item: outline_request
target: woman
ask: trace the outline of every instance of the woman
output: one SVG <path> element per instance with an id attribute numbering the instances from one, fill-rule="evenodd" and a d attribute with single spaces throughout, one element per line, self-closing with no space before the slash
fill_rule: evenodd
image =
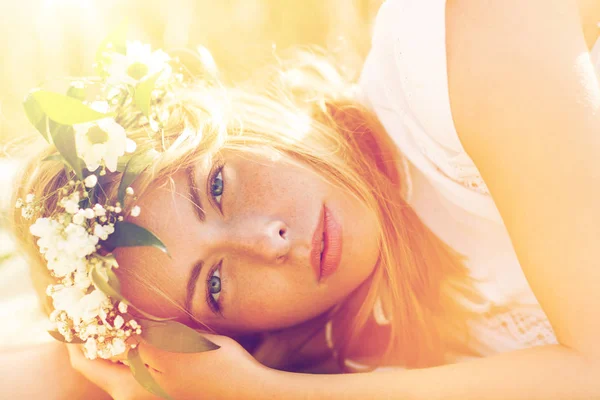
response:
<path id="1" fill-rule="evenodd" d="M 595 287 L 600 274 L 595 266 L 596 168 L 596 135 L 600 128 L 600 87 L 590 52 L 597 38 L 600 7 L 597 2 L 565 0 L 489 3 L 395 0 L 384 4 L 376 24 L 374 45 L 362 76 L 365 98 L 390 134 L 389 138 L 367 112 L 318 79 L 286 88 L 294 93 L 295 105 L 234 89 L 221 99 L 221 90 L 185 100 L 180 118 L 169 120 L 173 142 L 185 127 L 202 132 L 202 145 L 175 160 L 166 160 L 134 185 L 143 212 L 137 221 L 164 239 L 172 254 L 172 259 L 142 247 L 117 250 L 124 294 L 142 308 L 239 339 L 254 356 L 229 339 L 214 335 L 219 351 L 191 355 L 166 353 L 142 343 L 139 350 L 159 384 L 175 398 L 338 398 L 600 398 L 600 353 L 596 341 L 600 327 L 594 305 L 600 303 Z M 73 366 L 115 398 L 146 398 L 125 367 L 85 359 L 76 347 L 68 346 Z M 272 368 L 300 371 L 320 358 L 333 359 L 342 371 L 386 365 L 428 368 L 383 370 L 357 375 L 310 375 L 278 371 Z M 514 265 L 508 241 L 554 331 L 526 289 L 512 287 L 518 275 L 496 285 L 487 285 L 498 264 Z M 46 192 L 59 167 L 30 179 L 26 188 Z M 467 247 L 468 230 L 482 228 L 492 242 L 479 238 L 475 249 Z M 470 356 L 487 355 L 505 350 L 516 350 L 466 363 L 446 364 Z M 204 303 L 193 290 L 197 277 L 206 283 Z M 518 315 L 535 322 L 519 334 Z M 390 141 L 394 139 L 411 164 L 406 167 Z M 251 334 L 273 332 L 257 342 Z M 425 226 L 404 199 L 409 197 Z M 318 74 L 329 77 L 324 66 Z M 298 104 L 311 108 L 301 113 Z"/>

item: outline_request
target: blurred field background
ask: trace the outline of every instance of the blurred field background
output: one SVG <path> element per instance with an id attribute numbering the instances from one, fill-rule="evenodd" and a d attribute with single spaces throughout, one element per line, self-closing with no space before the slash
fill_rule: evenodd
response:
<path id="1" fill-rule="evenodd" d="M 12 179 L 19 166 L 15 142 L 25 135 L 36 134 L 24 116 L 21 103 L 28 91 L 45 81 L 67 76 L 91 75 L 96 48 L 117 23 L 125 18 L 129 26 L 129 37 L 167 50 L 186 48 L 193 50 L 200 44 L 210 50 L 219 68 L 221 77 L 232 83 L 249 78 L 255 69 L 274 60 L 273 54 L 292 46 L 314 45 L 335 53 L 342 64 L 359 67 L 369 49 L 371 25 L 382 0 L 18 0 L 0 0 L 0 52 L 1 62 L 0 87 L 0 319 L 11 322 L 0 329 L 0 347 L 36 340 L 37 334 L 27 324 L 38 316 L 36 301 L 28 281 L 27 266 L 15 253 L 12 241 L 6 231 L 6 212 L 13 184 Z M 14 319 L 15 308 L 19 309 L 20 318 Z"/>

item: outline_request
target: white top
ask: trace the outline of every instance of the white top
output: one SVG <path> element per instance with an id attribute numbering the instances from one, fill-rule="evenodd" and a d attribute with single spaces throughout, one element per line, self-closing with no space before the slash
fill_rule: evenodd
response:
<path id="1" fill-rule="evenodd" d="M 449 98 L 446 55 L 445 0 L 389 0 L 381 7 L 376 20 L 371 51 L 365 63 L 360 83 L 365 101 L 375 111 L 385 128 L 409 161 L 412 189 L 408 200 L 425 224 L 446 243 L 467 257 L 467 265 L 473 276 L 487 280 L 478 286 L 490 302 L 483 306 L 487 317 L 483 322 L 472 323 L 475 335 L 484 345 L 472 344 L 472 350 L 481 355 L 556 342 L 551 326 L 525 279 L 502 219 L 477 168 L 462 146 L 453 123 Z M 600 73 L 600 41 L 595 47 L 592 55 Z"/>

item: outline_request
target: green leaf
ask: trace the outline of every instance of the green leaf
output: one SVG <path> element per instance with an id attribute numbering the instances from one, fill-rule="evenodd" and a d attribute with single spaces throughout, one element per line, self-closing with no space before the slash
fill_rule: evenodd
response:
<path id="1" fill-rule="evenodd" d="M 157 317 L 142 310 L 133 305 L 130 301 L 123 296 L 120 291 L 120 282 L 115 273 L 111 270 L 107 270 L 108 281 L 102 276 L 96 268 L 92 268 L 90 274 L 90 278 L 95 287 L 114 300 L 122 302 L 133 308 L 133 309 L 146 318 L 153 321 L 169 321 L 175 318 L 165 318 Z"/>
<path id="2" fill-rule="evenodd" d="M 74 337 L 72 341 L 68 342 L 64 337 L 64 336 L 57 331 L 47 331 L 52 337 L 58 341 L 65 343 L 72 344 L 80 344 L 85 343 L 84 341 L 80 339 L 81 338 Z"/>
<path id="3" fill-rule="evenodd" d="M 28 119 L 32 124 L 42 135 L 46 141 L 50 142 L 50 140 L 48 132 L 47 117 L 35 98 L 33 96 L 30 92 L 23 103 L 23 104 L 26 115 Z"/>
<path id="4" fill-rule="evenodd" d="M 71 125 L 94 121 L 111 116 L 112 114 L 107 114 L 99 112 L 82 103 L 81 101 L 63 94 L 56 93 L 43 90 L 38 90 L 31 93 L 31 96 L 35 99 L 41 110 L 48 118 L 62 125 Z"/>
<path id="5" fill-rule="evenodd" d="M 58 154 L 52 154 L 42 159 L 42 161 L 60 161 L 64 163 L 66 163 L 66 161 L 62 155 Z"/>
<path id="6" fill-rule="evenodd" d="M 220 347 L 203 336 L 195 330 L 185 325 L 175 321 L 159 322 L 142 320 L 142 338 L 154 347 L 170 352 L 181 353 L 199 353 L 219 349 Z"/>
<path id="7" fill-rule="evenodd" d="M 134 97 L 134 101 L 140 109 L 144 115 L 148 117 L 150 113 L 150 107 L 152 95 L 152 92 L 155 88 L 157 79 L 158 79 L 162 72 L 160 71 L 147 77 L 138 84 L 135 89 Z"/>
<path id="8" fill-rule="evenodd" d="M 118 278 L 116 275 L 112 270 L 113 269 L 108 269 L 107 271 L 108 279 L 108 283 L 116 292 L 120 293 L 121 286 Z"/>
<path id="9" fill-rule="evenodd" d="M 66 162 L 71 168 L 79 179 L 83 179 L 82 165 L 76 151 L 75 132 L 72 126 L 60 125 L 56 125 L 56 128 L 51 132 L 52 136 L 52 140 L 57 149 Z"/>
<path id="10" fill-rule="evenodd" d="M 162 242 L 162 241 L 149 231 L 142 227 L 126 221 L 124 221 L 115 223 L 115 230 L 104 243 L 108 250 L 111 251 L 118 247 L 131 247 L 148 246 L 156 248 L 169 255 L 166 247 Z"/>
<path id="11" fill-rule="evenodd" d="M 131 158 L 136 154 L 134 153 L 127 153 L 122 156 L 118 158 L 117 168 L 117 172 L 121 172 L 122 173 L 125 171 L 127 164 Z"/>
<path id="12" fill-rule="evenodd" d="M 111 282 L 110 275 L 108 281 L 104 279 L 95 266 L 90 272 L 90 279 L 96 288 L 102 292 L 106 295 L 114 300 L 121 301 L 130 304 L 120 293 L 120 291 L 116 288 L 120 288 L 120 284 L 114 285 L 116 287 L 113 287 L 114 282 Z M 111 272 L 115 279 L 114 273 Z"/>
<path id="13" fill-rule="evenodd" d="M 160 386 L 154 379 L 146 367 L 144 362 L 141 357 L 137 348 L 133 348 L 128 351 L 128 361 L 130 369 L 134 377 L 142 387 L 152 394 L 160 397 L 164 399 L 172 399 Z"/>
<path id="14" fill-rule="evenodd" d="M 126 196 L 126 190 L 135 180 L 152 162 L 159 154 L 156 150 L 151 149 L 151 150 L 134 155 L 127 164 L 123 173 L 118 190 L 118 201 L 124 204 L 125 194 Z"/>
<path id="15" fill-rule="evenodd" d="M 78 100 L 83 101 L 86 99 L 86 92 L 85 88 L 78 87 L 71 85 L 67 91 L 66 95 L 73 98 Z"/>

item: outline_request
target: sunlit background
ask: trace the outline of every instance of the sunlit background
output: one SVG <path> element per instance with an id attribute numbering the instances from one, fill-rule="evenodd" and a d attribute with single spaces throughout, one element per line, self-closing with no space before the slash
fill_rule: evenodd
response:
<path id="1" fill-rule="evenodd" d="M 28 90 L 46 80 L 69 75 L 91 74 L 94 55 L 98 44 L 119 21 L 125 18 L 129 25 L 129 36 L 165 49 L 194 48 L 201 43 L 211 51 L 222 73 L 228 78 L 234 80 L 246 78 L 253 69 L 270 59 L 272 52 L 295 45 L 317 45 L 341 53 L 350 63 L 362 59 L 369 47 L 369 27 L 382 0 L 54 0 L 0 0 L 0 53 L 2 57 L 2 73 L 0 77 L 0 141 L 4 142 L 28 128 L 20 103 Z"/>
<path id="2" fill-rule="evenodd" d="M 92 75 L 92 66 L 97 46 L 119 22 L 125 19 L 129 27 L 129 37 L 169 50 L 185 48 L 194 50 L 199 44 L 210 50 L 224 79 L 233 83 L 249 78 L 254 70 L 265 63 L 272 62 L 276 53 L 292 46 L 318 46 L 335 53 L 340 62 L 349 66 L 360 66 L 369 48 L 371 27 L 376 11 L 384 0 L 0 0 L 0 52 L 2 71 L 0 75 L 0 320 L 13 322 L 0 328 L 0 347 L 29 343 L 46 339 L 39 336 L 43 329 L 33 330 L 30 322 L 39 318 L 35 297 L 28 281 L 27 266 L 15 253 L 12 241 L 5 230 L 6 212 L 12 190 L 12 178 L 20 165 L 14 149 L 18 139 L 33 132 L 23 113 L 21 103 L 28 91 L 46 81 L 67 76 Z M 20 318 L 14 318 L 15 305 L 20 311 Z"/>

